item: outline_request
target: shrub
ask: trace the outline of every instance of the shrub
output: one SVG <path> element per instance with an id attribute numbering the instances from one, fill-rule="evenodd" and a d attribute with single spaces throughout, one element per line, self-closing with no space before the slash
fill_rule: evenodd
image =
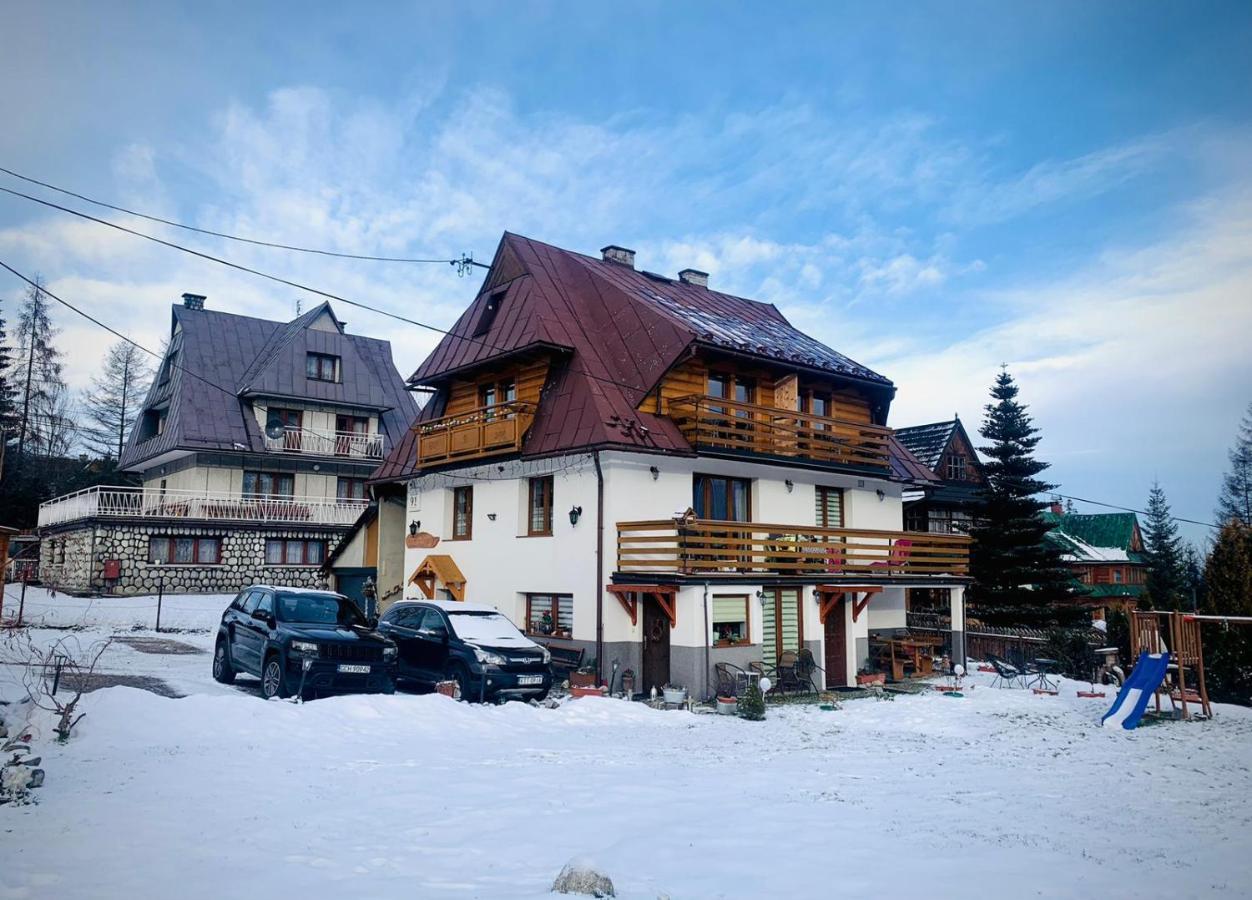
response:
<path id="1" fill-rule="evenodd" d="M 738 707 L 738 714 L 741 718 L 752 721 L 762 721 L 765 717 L 765 705 L 764 698 L 759 686 L 756 682 L 750 682 L 744 696 L 740 699 Z"/>

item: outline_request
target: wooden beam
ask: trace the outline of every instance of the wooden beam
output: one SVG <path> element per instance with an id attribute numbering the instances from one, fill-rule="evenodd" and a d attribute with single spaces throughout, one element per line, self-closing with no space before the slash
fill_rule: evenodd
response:
<path id="1" fill-rule="evenodd" d="M 842 599 L 842 593 L 830 593 L 821 595 L 819 610 L 819 617 L 822 624 L 826 623 L 829 613 L 838 606 Z"/>
<path id="2" fill-rule="evenodd" d="M 676 591 L 656 591 L 652 594 L 670 620 L 671 628 L 676 627 Z"/>
<path id="3" fill-rule="evenodd" d="M 855 597 L 853 605 L 853 621 L 856 622 L 873 595 L 881 592 L 882 587 L 876 587 L 871 589 L 857 588 L 857 593 L 863 592 L 863 596 Z"/>
<path id="4" fill-rule="evenodd" d="M 606 588 L 617 598 L 631 619 L 632 626 L 638 625 L 638 601 L 635 595 L 635 586 L 610 585 Z"/>

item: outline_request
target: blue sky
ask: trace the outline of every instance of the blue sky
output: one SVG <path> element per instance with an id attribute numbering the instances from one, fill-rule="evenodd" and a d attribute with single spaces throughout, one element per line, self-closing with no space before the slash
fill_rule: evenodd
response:
<path id="1" fill-rule="evenodd" d="M 1152 478 L 1160 477 L 1181 516 L 1209 519 L 1228 444 L 1252 393 L 1252 53 L 1252 8 L 1245 4 L 608 4 L 313 4 L 81 5 L 52 3 L 9 8 L 0 53 L 5 128 L 0 131 L 0 164 L 116 202 L 223 231 L 363 253 L 489 256 L 505 228 L 589 253 L 610 242 L 634 247 L 644 268 L 670 273 L 689 265 L 711 271 L 713 286 L 776 303 L 801 327 L 897 381 L 893 425 L 961 415 L 975 424 L 998 364 L 1008 362 L 1046 435 L 1040 452 L 1067 493 L 1141 507 Z M 294 293 L 6 198 L 0 198 L 0 257 L 147 342 L 158 342 L 170 301 L 186 290 L 208 294 L 212 307 L 277 318 L 294 313 Z M 476 283 L 445 268 L 337 262 L 196 240 L 198 247 L 445 326 L 474 294 Z M 389 337 L 406 374 L 432 344 L 434 336 L 345 308 L 351 329 Z M 86 382 L 105 341 L 62 314 L 74 383 Z M 0 282 L 0 297 L 15 301 L 21 288 Z"/>

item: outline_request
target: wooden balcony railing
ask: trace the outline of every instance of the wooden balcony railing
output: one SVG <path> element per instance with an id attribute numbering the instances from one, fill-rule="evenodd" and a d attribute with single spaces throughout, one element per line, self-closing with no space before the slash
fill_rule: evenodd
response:
<path id="1" fill-rule="evenodd" d="M 265 436 L 266 450 L 280 452 L 295 452 L 317 455 L 372 459 L 381 459 L 384 455 L 384 438 L 382 434 L 338 431 L 327 434 L 307 429 L 288 427 L 277 437 Z"/>
<path id="2" fill-rule="evenodd" d="M 47 501 L 39 507 L 38 525 L 44 527 L 89 518 L 191 519 L 256 523 L 267 522 L 350 526 L 365 509 L 367 502 L 329 499 L 322 497 L 278 497 L 181 490 L 166 490 L 120 487 L 95 487 Z"/>
<path id="3" fill-rule="evenodd" d="M 526 401 L 510 401 L 489 407 L 479 408 L 460 415 L 449 416 L 415 425 L 418 439 L 416 453 L 418 467 L 444 462 L 461 460 L 519 451 L 526 432 L 533 420 L 536 404 Z"/>
<path id="4" fill-rule="evenodd" d="M 970 540 L 968 536 L 743 522 L 671 519 L 667 520 L 618 522 L 618 571 L 665 574 L 753 574 L 836 577 L 842 575 L 886 577 L 937 575 L 963 576 L 967 574 Z"/>
<path id="5" fill-rule="evenodd" d="M 794 411 L 745 403 L 702 395 L 693 395 L 669 401 L 670 416 L 692 446 L 793 458 L 890 472 L 888 441 L 891 431 L 887 427 L 856 423 Z"/>

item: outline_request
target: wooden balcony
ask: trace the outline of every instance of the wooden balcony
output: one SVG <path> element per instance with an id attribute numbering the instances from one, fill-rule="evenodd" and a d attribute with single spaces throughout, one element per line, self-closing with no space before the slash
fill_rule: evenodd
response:
<path id="1" fill-rule="evenodd" d="M 888 441 L 891 431 L 887 427 L 846 421 L 794 411 L 700 395 L 693 395 L 669 400 L 669 414 L 692 447 L 805 460 L 886 473 L 890 472 Z"/>
<path id="2" fill-rule="evenodd" d="M 791 525 L 685 519 L 619 522 L 617 571 L 628 573 L 653 573 L 659 575 L 692 575 L 743 574 L 834 578 L 841 576 L 892 578 L 923 576 L 965 576 L 968 572 L 970 540 L 969 536 Z"/>
<path id="3" fill-rule="evenodd" d="M 265 496 L 182 490 L 157 490 L 149 488 L 95 487 L 47 501 L 39 507 L 38 526 L 45 527 L 83 519 L 102 518 L 133 518 L 167 520 L 204 520 L 246 523 L 281 523 L 344 526 L 351 525 L 365 509 L 367 502 L 329 499 L 323 497 Z"/>
<path id="4" fill-rule="evenodd" d="M 534 417 L 536 404 L 525 401 L 511 401 L 488 407 L 483 407 L 461 414 L 419 423 L 415 427 L 417 434 L 417 466 L 421 467 L 450 462 L 456 462 L 520 451 L 523 438 Z"/>

